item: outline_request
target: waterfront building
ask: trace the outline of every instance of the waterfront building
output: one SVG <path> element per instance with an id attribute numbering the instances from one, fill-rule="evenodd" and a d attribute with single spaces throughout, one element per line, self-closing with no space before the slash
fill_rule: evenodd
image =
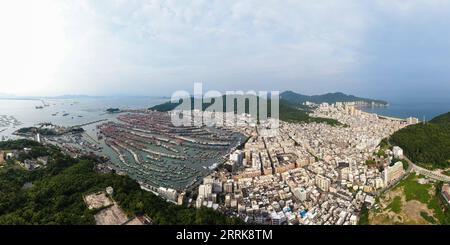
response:
<path id="1" fill-rule="evenodd" d="M 419 123 L 419 119 L 414 117 L 408 117 L 410 118 L 406 118 L 408 119 L 406 120 L 408 124 L 415 124 Z"/>
<path id="2" fill-rule="evenodd" d="M 177 191 L 173 189 L 169 188 L 161 187 L 159 187 L 157 191 L 160 196 L 168 200 L 173 202 L 177 202 Z"/>
<path id="3" fill-rule="evenodd" d="M 185 200 L 185 196 L 186 194 L 187 193 L 183 192 L 179 194 L 178 197 L 177 204 L 179 205 L 183 205 Z"/>
<path id="4" fill-rule="evenodd" d="M 238 166 L 241 166 L 242 164 L 243 159 L 244 155 L 243 151 L 237 150 L 235 152 L 230 155 L 229 160 L 234 163 Z"/>

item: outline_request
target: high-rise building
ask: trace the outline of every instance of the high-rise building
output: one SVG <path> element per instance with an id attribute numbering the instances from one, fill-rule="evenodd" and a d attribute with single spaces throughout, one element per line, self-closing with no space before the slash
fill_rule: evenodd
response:
<path id="1" fill-rule="evenodd" d="M 292 192 L 293 192 L 293 194 L 297 199 L 301 201 L 305 201 L 307 197 L 307 193 L 305 189 L 300 187 L 296 187 L 298 188 L 294 188 Z"/>
<path id="2" fill-rule="evenodd" d="M 404 174 L 403 163 L 400 161 L 391 166 L 389 166 L 384 169 L 384 177 L 385 185 L 387 185 L 393 181 L 399 178 Z"/>
<path id="3" fill-rule="evenodd" d="M 399 159 L 403 159 L 403 149 L 398 146 L 394 146 L 393 149 L 393 153 L 395 158 Z"/>
<path id="4" fill-rule="evenodd" d="M 35 141 L 39 143 L 41 143 L 41 138 L 39 133 L 38 132 L 35 136 Z"/>
<path id="5" fill-rule="evenodd" d="M 328 191 L 331 184 L 331 180 L 321 175 L 317 175 L 316 178 L 316 184 L 320 189 L 324 191 Z"/>
<path id="6" fill-rule="evenodd" d="M 244 158 L 244 153 L 242 152 L 243 151 L 237 150 L 235 152 L 230 155 L 229 160 L 233 162 L 239 166 L 243 165 L 242 164 L 243 156 Z"/>
<path id="7" fill-rule="evenodd" d="M 185 196 L 185 194 L 187 193 L 183 192 L 178 196 L 177 204 L 179 205 L 183 205 L 184 204 Z"/>
<path id="8" fill-rule="evenodd" d="M 415 124 L 419 123 L 419 119 L 414 117 L 410 117 L 406 119 L 407 123 L 410 124 Z"/>
<path id="9" fill-rule="evenodd" d="M 223 185 L 224 191 L 226 193 L 232 193 L 233 191 L 233 182 L 228 182 Z"/>

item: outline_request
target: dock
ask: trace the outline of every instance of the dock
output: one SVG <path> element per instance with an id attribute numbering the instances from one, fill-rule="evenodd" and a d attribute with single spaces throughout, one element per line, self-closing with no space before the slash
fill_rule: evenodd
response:
<path id="1" fill-rule="evenodd" d="M 101 122 L 107 121 L 109 119 L 102 119 L 94 121 L 93 121 L 78 125 L 72 126 L 73 127 L 82 127 L 87 126 L 93 124 L 95 124 Z"/>

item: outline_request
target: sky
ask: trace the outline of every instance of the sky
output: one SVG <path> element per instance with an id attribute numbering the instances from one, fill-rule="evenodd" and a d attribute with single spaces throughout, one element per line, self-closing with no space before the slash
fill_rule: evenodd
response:
<path id="1" fill-rule="evenodd" d="M 356 95 L 380 98 L 405 97 L 429 97 L 450 98 L 450 0 L 382 0 L 378 1 L 342 0 L 242 0 L 238 1 L 208 0 L 71 0 L 0 0 L 0 93 L 30 96 L 72 94 L 101 95 L 170 95 L 176 90 L 193 90 L 193 82 L 202 82 L 205 90 L 279 90 L 291 90 L 306 94 L 319 94 L 338 91 Z"/>

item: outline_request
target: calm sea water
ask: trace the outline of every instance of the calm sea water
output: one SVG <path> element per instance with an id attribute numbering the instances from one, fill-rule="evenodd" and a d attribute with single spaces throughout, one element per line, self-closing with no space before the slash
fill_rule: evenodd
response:
<path id="1" fill-rule="evenodd" d="M 10 138 L 12 133 L 19 128 L 33 126 L 43 122 L 50 122 L 57 125 L 68 126 L 72 126 L 86 123 L 102 119 L 109 119 L 115 116 L 104 112 L 107 108 L 136 109 L 147 108 L 160 103 L 167 101 L 167 99 L 156 98 L 152 97 L 120 97 L 114 98 L 92 98 L 70 99 L 28 100 L 4 100 L 0 99 L 0 140 Z M 382 115 L 402 118 L 406 118 L 411 116 L 419 118 L 421 120 L 425 117 L 426 120 L 430 120 L 436 116 L 450 111 L 450 98 L 438 99 L 431 98 L 426 100 L 388 99 L 390 106 L 384 107 L 362 108 L 365 112 L 376 113 Z M 4 115 L 8 117 L 12 116 L 22 123 L 20 125 L 5 125 Z M 50 105 L 41 109 L 36 109 L 36 106 L 42 106 L 44 103 Z"/>
<path id="2" fill-rule="evenodd" d="M 374 113 L 381 115 L 401 118 L 416 117 L 423 121 L 423 119 L 430 120 L 439 115 L 450 111 L 450 97 L 447 99 L 443 98 L 443 99 L 416 100 L 388 100 L 390 104 L 388 107 L 384 107 L 362 108 L 362 110 L 367 112 Z"/>
<path id="3" fill-rule="evenodd" d="M 102 119 L 108 119 L 114 117 L 115 115 L 105 113 L 107 108 L 136 109 L 147 108 L 166 101 L 166 99 L 147 97 L 119 97 L 117 98 L 102 98 L 62 99 L 44 99 L 43 101 L 37 100 L 4 100 L 0 99 L 0 124 L 0 141 L 5 135 L 5 139 L 10 138 L 12 133 L 19 128 L 33 126 L 43 122 L 50 122 L 57 125 L 66 126 L 73 126 L 90 122 Z M 6 121 L 12 116 L 22 123 L 19 125 L 5 125 L 5 116 L 7 117 Z M 36 106 L 43 106 L 43 103 L 48 104 L 42 109 L 36 109 Z M 3 124 L 1 120 L 3 117 Z"/>

